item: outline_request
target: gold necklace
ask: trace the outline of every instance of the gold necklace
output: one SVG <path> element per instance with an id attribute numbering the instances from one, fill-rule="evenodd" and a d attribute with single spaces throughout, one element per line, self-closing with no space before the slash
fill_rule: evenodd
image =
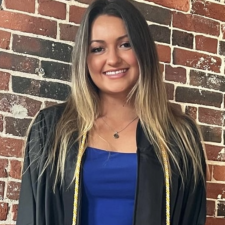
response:
<path id="1" fill-rule="evenodd" d="M 116 131 L 102 118 L 104 117 L 101 118 L 103 121 L 114 133 L 113 135 L 115 139 L 118 139 L 120 137 L 119 134 L 121 132 L 127 128 L 131 123 L 135 121 L 138 117 L 136 117 L 129 122 L 124 128 L 118 131 Z"/>
<path id="2" fill-rule="evenodd" d="M 80 172 L 82 156 L 83 156 L 85 149 L 85 144 L 87 133 L 88 132 L 84 132 L 78 151 L 77 159 L 75 171 L 75 180 L 74 197 L 73 214 L 73 218 L 72 225 L 76 225 L 77 221 L 78 209 L 78 203 L 80 180 Z M 169 164 L 168 155 L 166 151 L 165 146 L 161 144 L 160 147 L 162 151 L 163 162 L 164 168 L 164 175 L 166 190 L 165 189 L 166 195 L 166 203 L 165 201 L 166 209 L 166 225 L 170 225 L 170 189 L 169 170 Z"/>

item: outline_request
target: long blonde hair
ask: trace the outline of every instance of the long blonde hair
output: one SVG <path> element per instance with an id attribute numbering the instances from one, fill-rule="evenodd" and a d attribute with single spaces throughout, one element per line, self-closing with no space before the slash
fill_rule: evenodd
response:
<path id="1" fill-rule="evenodd" d="M 201 153 L 200 138 L 200 134 L 195 125 L 188 117 L 179 112 L 174 110 L 168 102 L 165 88 L 159 67 L 159 63 L 156 48 L 147 24 L 144 18 L 138 10 L 128 0 L 97 0 L 89 6 L 83 18 L 76 37 L 72 63 L 73 65 L 71 94 L 67 100 L 65 109 L 61 118 L 57 123 L 53 146 L 49 154 L 43 170 L 52 163 L 56 166 L 55 186 L 58 181 L 63 182 L 66 157 L 70 142 L 76 133 L 76 140 L 80 145 L 81 138 L 84 133 L 92 128 L 95 120 L 100 115 L 100 102 L 98 90 L 90 78 L 86 62 L 88 50 L 91 25 L 95 18 L 101 15 L 109 15 L 121 18 L 124 22 L 130 42 L 136 55 L 138 61 L 140 74 L 139 79 L 127 97 L 129 99 L 134 99 L 134 105 L 144 131 L 146 136 L 153 145 L 160 162 L 163 168 L 161 146 L 166 148 L 168 156 L 180 171 L 181 176 L 185 181 L 188 171 L 190 160 L 193 166 L 193 172 L 195 183 L 199 177 L 204 179 L 204 169 L 202 168 L 204 157 Z M 172 149 L 174 142 L 179 149 L 180 155 L 175 154 Z M 182 169 L 180 163 L 180 157 L 182 160 Z M 56 158 L 56 151 L 59 155 Z"/>

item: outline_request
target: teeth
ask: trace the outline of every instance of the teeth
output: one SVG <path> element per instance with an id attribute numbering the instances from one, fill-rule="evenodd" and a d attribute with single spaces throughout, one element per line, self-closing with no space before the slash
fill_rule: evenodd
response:
<path id="1" fill-rule="evenodd" d="M 106 72 L 106 75 L 116 75 L 117 74 L 126 72 L 126 69 L 122 69 L 124 70 L 112 71 Z"/>

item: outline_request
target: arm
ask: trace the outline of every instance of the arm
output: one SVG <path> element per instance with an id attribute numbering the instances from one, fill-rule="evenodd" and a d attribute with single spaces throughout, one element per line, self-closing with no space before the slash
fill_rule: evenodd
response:
<path id="1" fill-rule="evenodd" d="M 200 151 L 201 159 L 201 164 L 204 175 L 204 177 L 203 178 L 200 174 L 196 184 L 194 184 L 193 172 L 192 161 L 193 160 L 189 159 L 190 163 L 189 162 L 190 167 L 188 173 L 187 181 L 186 181 L 184 189 L 184 195 L 181 214 L 181 221 L 180 225 L 204 225 L 206 221 L 206 160 L 203 148 L 202 147 L 200 135 L 195 125 L 196 124 L 192 124 L 193 132 L 196 142 L 199 146 L 198 151 Z"/>
<path id="2" fill-rule="evenodd" d="M 19 203 L 17 222 L 16 225 L 36 225 L 36 197 L 37 193 L 38 171 L 38 162 L 42 152 L 43 148 L 43 144 L 45 140 L 45 131 L 44 133 L 45 128 L 44 119 L 41 111 L 36 118 L 30 130 L 27 140 L 25 152 L 23 172 L 22 179 L 21 189 Z"/>
<path id="3" fill-rule="evenodd" d="M 191 178 L 187 187 L 185 187 L 184 199 L 183 200 L 183 205 L 181 213 L 181 221 L 180 225 L 204 225 L 206 220 L 206 187 L 203 180 L 199 180 L 194 188 L 194 182 Z M 190 176 L 192 176 L 191 173 Z"/>

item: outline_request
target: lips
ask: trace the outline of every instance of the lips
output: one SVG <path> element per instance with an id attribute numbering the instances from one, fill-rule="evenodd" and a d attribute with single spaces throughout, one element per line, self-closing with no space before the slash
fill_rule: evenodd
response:
<path id="1" fill-rule="evenodd" d="M 108 76 L 112 76 L 124 73 L 129 69 L 118 69 L 120 70 L 107 71 L 103 73 Z"/>

